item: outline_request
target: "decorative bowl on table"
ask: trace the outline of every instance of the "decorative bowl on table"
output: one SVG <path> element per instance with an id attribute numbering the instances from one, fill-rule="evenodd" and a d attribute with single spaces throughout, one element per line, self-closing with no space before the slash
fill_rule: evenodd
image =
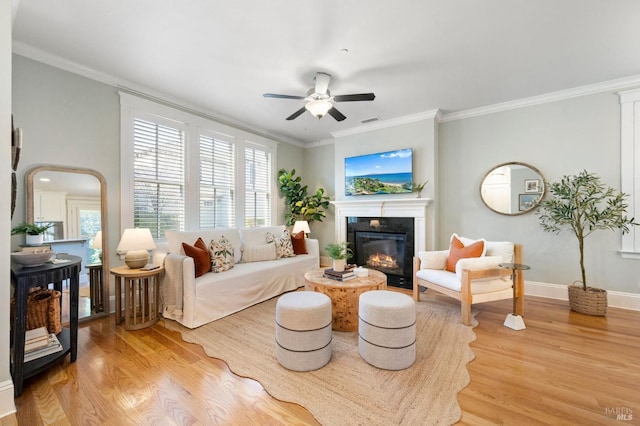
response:
<path id="1" fill-rule="evenodd" d="M 48 250 L 50 251 L 34 252 L 17 252 L 11 253 L 11 259 L 21 266 L 28 267 L 41 266 L 52 258 L 56 252 Z"/>

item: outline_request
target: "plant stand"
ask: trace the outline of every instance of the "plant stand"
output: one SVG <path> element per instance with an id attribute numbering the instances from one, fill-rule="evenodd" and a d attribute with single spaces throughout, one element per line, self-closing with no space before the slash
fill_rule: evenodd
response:
<path id="1" fill-rule="evenodd" d="M 522 316 L 518 315 L 516 312 L 516 288 L 515 284 L 516 280 L 516 271 L 520 270 L 521 271 L 530 269 L 531 268 L 527 265 L 515 263 L 501 263 L 497 266 L 507 269 L 511 269 L 512 273 L 513 302 L 513 310 L 511 314 L 508 314 L 503 325 L 514 330 L 521 330 L 526 329 L 526 327 Z"/>

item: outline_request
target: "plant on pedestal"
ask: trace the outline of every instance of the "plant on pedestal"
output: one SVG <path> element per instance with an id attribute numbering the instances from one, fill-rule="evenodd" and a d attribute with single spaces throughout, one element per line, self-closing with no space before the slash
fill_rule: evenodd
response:
<path id="1" fill-rule="evenodd" d="M 551 232 L 558 234 L 562 229 L 568 229 L 576 236 L 578 243 L 582 286 L 569 285 L 569 295 L 571 310 L 592 315 L 605 315 L 607 304 L 607 291 L 598 288 L 588 287 L 584 262 L 584 239 L 596 230 L 621 230 L 623 234 L 629 232 L 629 226 L 637 225 L 633 219 L 626 216 L 627 205 L 625 201 L 626 195 L 612 188 L 604 186 L 598 176 L 585 170 L 577 175 L 563 176 L 559 182 L 546 183 L 550 196 L 541 202 L 537 212 L 540 224 L 544 231 Z"/>

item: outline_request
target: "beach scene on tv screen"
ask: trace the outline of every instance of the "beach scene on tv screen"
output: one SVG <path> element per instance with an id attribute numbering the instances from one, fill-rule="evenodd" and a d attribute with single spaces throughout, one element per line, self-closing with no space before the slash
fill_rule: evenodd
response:
<path id="1" fill-rule="evenodd" d="M 345 195 L 365 195 L 407 193 L 412 192 L 412 148 L 346 158 L 345 163 Z"/>

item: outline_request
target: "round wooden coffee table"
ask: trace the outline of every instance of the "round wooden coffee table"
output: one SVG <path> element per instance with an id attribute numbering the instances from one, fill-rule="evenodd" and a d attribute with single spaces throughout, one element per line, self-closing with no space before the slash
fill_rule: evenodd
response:
<path id="1" fill-rule="evenodd" d="M 324 269 L 323 268 L 305 272 L 305 289 L 311 291 L 316 291 L 329 296 L 332 301 L 332 329 L 338 331 L 356 331 L 358 328 L 358 318 L 359 298 L 360 294 L 372 290 L 379 290 L 386 289 L 387 283 L 387 278 L 385 274 L 376 270 L 369 269 L 369 275 L 366 277 L 360 277 L 348 280 L 343 282 L 323 277 Z"/>

